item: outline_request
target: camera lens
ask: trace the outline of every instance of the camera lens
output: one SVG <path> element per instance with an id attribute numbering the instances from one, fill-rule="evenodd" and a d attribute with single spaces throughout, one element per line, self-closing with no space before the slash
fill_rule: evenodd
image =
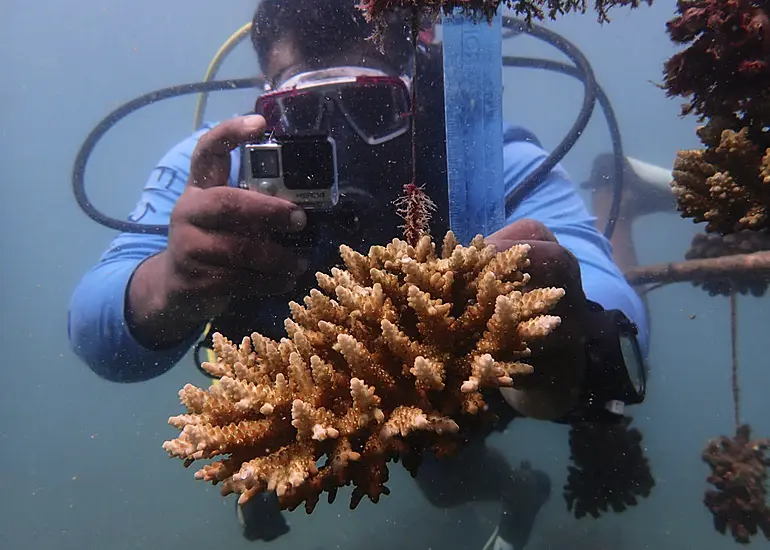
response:
<path id="1" fill-rule="evenodd" d="M 279 151 L 275 149 L 252 149 L 249 151 L 251 164 L 252 176 L 255 179 L 276 178 L 280 176 Z"/>

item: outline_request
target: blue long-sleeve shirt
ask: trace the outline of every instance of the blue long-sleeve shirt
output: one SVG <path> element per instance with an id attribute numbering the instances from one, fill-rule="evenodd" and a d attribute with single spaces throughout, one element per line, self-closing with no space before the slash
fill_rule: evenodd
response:
<path id="1" fill-rule="evenodd" d="M 114 239 L 94 267 L 85 274 L 73 292 L 69 310 L 68 327 L 70 343 L 76 354 L 98 374 L 110 380 L 123 381 L 144 380 L 165 372 L 177 363 L 201 334 L 192 334 L 187 340 L 170 349 L 156 350 L 146 348 L 132 336 L 125 318 L 127 288 L 132 274 L 142 261 L 166 248 L 166 236 L 123 233 Z M 648 328 L 645 310 L 639 298 L 612 260 L 610 242 L 594 227 L 595 218 L 589 214 L 573 183 L 563 168 L 557 165 L 542 184 L 526 197 L 508 220 L 533 219 L 542 222 L 553 232 L 560 244 L 572 252 L 579 261 L 585 295 L 607 309 L 619 309 L 639 327 L 640 346 L 646 356 L 648 345 Z M 167 152 L 148 179 L 138 204 L 129 217 L 132 221 L 148 224 L 168 224 L 173 207 L 184 189 L 189 175 L 191 156 L 198 139 L 214 125 L 209 123 Z M 547 154 L 536 141 L 511 137 L 517 134 L 515 127 L 507 126 L 504 150 L 504 175 L 507 190 L 514 188 L 546 158 Z M 241 157 L 237 148 L 232 154 L 230 185 L 236 185 Z"/>

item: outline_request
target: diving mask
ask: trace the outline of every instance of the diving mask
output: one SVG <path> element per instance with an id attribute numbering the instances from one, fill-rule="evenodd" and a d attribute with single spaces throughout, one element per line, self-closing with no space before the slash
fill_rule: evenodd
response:
<path id="1" fill-rule="evenodd" d="M 375 68 L 352 66 L 342 66 L 304 72 L 291 77 L 274 90 L 268 91 L 256 100 L 255 112 L 264 117 L 272 130 L 280 134 L 310 134 L 323 132 L 335 109 L 363 141 L 370 145 L 378 145 L 399 137 L 410 129 L 411 104 L 410 90 L 411 80 L 405 76 L 395 77 Z"/>

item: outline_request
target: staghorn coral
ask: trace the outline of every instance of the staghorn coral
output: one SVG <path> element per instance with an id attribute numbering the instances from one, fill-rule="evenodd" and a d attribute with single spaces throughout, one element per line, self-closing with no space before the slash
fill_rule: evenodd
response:
<path id="1" fill-rule="evenodd" d="M 698 135 L 706 147 L 702 150 L 691 150 L 679 151 L 674 164 L 672 189 L 677 199 L 681 216 L 693 218 L 694 222 L 707 222 L 706 231 L 727 234 L 745 229 L 758 230 L 770 227 L 770 142 L 764 131 L 753 131 L 748 127 L 735 127 L 741 123 L 737 117 L 715 117 L 698 129 Z M 768 148 L 762 148 L 756 143 L 767 143 Z"/>
<path id="2" fill-rule="evenodd" d="M 631 418 L 625 416 L 617 425 L 610 425 L 582 422 L 571 426 L 569 441 L 573 466 L 568 467 L 568 477 L 563 494 L 569 510 L 579 519 L 589 514 L 596 519 L 610 508 L 618 514 L 631 506 L 635 506 L 639 497 L 647 498 L 655 484 L 648 461 L 641 446 L 642 434 L 637 428 L 629 429 Z"/>
<path id="3" fill-rule="evenodd" d="M 767 451 L 770 446 L 770 440 L 751 440 L 749 425 L 743 424 L 737 428 L 735 437 L 731 438 L 724 436 L 709 441 L 702 454 L 702 459 L 710 466 L 711 474 L 707 480 L 714 488 L 706 491 L 704 498 L 704 503 L 712 514 L 715 529 L 724 535 L 729 528 L 735 541 L 746 544 L 760 529 L 770 541 L 770 508 L 767 504 L 767 490 L 765 486 L 770 459 L 767 455 Z"/>
<path id="4" fill-rule="evenodd" d="M 293 509 L 303 503 L 310 514 L 324 491 L 333 500 L 339 487 L 352 484 L 351 509 L 366 495 L 374 502 L 387 493 L 388 461 L 400 459 L 415 474 L 423 450 L 446 456 L 496 418 L 485 403 L 483 391 L 514 385 L 534 369 L 524 361 L 531 353 L 528 343 L 545 337 L 560 324 L 560 318 L 547 314 L 565 293 L 559 288 L 533 288 L 527 271 L 529 245 L 523 244 L 498 253 L 479 236 L 465 248 L 448 232 L 439 253 L 427 234 L 414 247 L 396 238 L 386 246 L 375 246 L 364 256 L 343 245 L 340 250 L 346 270 L 336 268 L 329 274 L 317 273 L 318 287 L 301 304 L 290 303 L 292 317 L 285 321 L 287 337 L 276 343 L 256 333 L 236 346 L 220 334 L 215 336 L 216 363 L 203 367 L 220 381 L 206 390 L 187 384 L 179 394 L 189 412 L 168 419 L 182 433 L 162 446 L 171 456 L 183 459 L 186 465 L 201 459 L 223 458 L 203 466 L 194 477 L 220 484 L 223 495 L 237 492 L 244 503 L 260 492 L 275 491 L 282 508 Z"/>

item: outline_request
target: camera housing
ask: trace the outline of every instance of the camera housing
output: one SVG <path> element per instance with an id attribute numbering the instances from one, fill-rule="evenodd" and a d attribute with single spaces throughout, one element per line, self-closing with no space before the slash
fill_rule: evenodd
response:
<path id="1" fill-rule="evenodd" d="M 340 195 L 339 188 L 336 143 L 329 135 L 288 135 L 284 136 L 269 136 L 262 142 L 244 144 L 241 149 L 243 170 L 239 187 L 281 198 L 299 205 L 308 210 L 329 210 L 338 203 Z"/>

